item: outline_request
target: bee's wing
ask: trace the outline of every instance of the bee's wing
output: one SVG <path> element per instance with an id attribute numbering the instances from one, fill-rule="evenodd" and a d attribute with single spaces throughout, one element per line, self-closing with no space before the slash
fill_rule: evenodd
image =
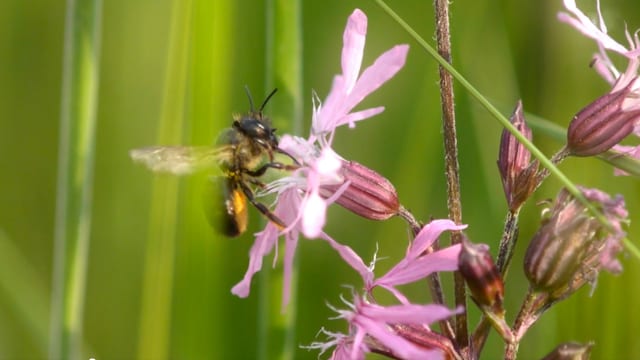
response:
<path id="1" fill-rule="evenodd" d="M 135 162 L 142 163 L 153 172 L 166 173 L 177 175 L 185 175 L 207 169 L 217 169 L 219 162 L 230 162 L 233 156 L 233 148 L 230 144 L 220 147 L 199 147 L 177 146 L 155 146 L 130 150 L 130 156 Z"/>

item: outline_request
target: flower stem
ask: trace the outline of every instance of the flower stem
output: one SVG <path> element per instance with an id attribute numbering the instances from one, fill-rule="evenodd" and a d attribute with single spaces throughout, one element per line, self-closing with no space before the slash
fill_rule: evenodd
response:
<path id="1" fill-rule="evenodd" d="M 412 213 L 403 206 L 400 206 L 400 208 L 398 212 L 398 216 L 405 220 L 409 225 L 411 229 L 414 238 L 415 238 L 422 228 L 422 226 L 416 219 Z"/>
<path id="2" fill-rule="evenodd" d="M 556 152 L 550 160 L 552 164 L 557 165 L 569 156 L 569 150 L 565 147 Z M 550 170 L 547 168 L 543 168 L 538 172 L 536 182 L 536 189 L 541 186 L 543 182 L 548 176 L 550 174 Z"/>
<path id="3" fill-rule="evenodd" d="M 517 240 L 518 234 L 518 225 L 519 209 L 508 212 L 505 223 L 503 235 L 500 242 L 498 255 L 496 264 L 504 279 L 505 278 L 511 261 Z"/>
<path id="4" fill-rule="evenodd" d="M 515 211 L 509 211 L 505 223 L 503 234 L 500 243 L 498 256 L 496 261 L 496 265 L 501 273 L 504 280 L 507 274 L 508 270 L 513 254 L 517 240 L 518 234 L 518 223 L 519 209 Z M 487 339 L 491 325 L 490 320 L 484 315 L 483 315 L 471 338 L 474 350 L 477 354 L 481 353 L 483 347 Z"/>
<path id="5" fill-rule="evenodd" d="M 453 76 L 443 67 L 439 65 L 441 103 L 443 115 L 443 124 L 445 155 L 445 172 L 447 180 L 449 218 L 457 224 L 462 224 L 462 208 L 461 204 L 459 170 L 456 127 L 453 85 Z M 436 36 L 438 52 L 447 62 L 451 63 L 451 47 L 449 25 L 448 0 L 434 0 L 436 20 Z M 459 346 L 464 349 L 468 347 L 468 336 L 466 311 L 456 315 L 455 332 L 455 337 Z M 454 272 L 454 293 L 456 305 L 466 308 L 466 290 L 464 280 L 460 272 Z M 461 243 L 462 235 L 460 231 L 455 231 L 451 233 L 451 244 Z"/>
<path id="6" fill-rule="evenodd" d="M 530 327 L 539 317 L 541 305 L 548 299 L 546 294 L 535 291 L 530 287 L 517 315 L 512 328 L 512 332 L 515 336 L 515 341 L 506 345 L 504 357 L 505 360 L 513 360 L 516 358 L 520 341 L 526 332 Z"/>

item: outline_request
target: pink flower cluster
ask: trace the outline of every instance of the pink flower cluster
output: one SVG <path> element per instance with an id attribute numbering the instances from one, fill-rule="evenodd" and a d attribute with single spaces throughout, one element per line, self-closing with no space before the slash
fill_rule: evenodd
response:
<path id="1" fill-rule="evenodd" d="M 353 128 L 357 122 L 381 113 L 385 107 L 378 107 L 357 111 L 352 111 L 362 100 L 394 76 L 404 65 L 408 50 L 408 45 L 398 45 L 381 54 L 373 64 L 360 73 L 367 29 L 367 16 L 357 8 L 349 17 L 343 37 L 342 73 L 334 77 L 330 93 L 323 103 L 314 95 L 311 133 L 307 139 L 289 135 L 282 136 L 279 146 L 299 162 L 300 167 L 289 175 L 268 185 L 265 192 L 278 194 L 274 213 L 289 226 L 281 231 L 271 222 L 258 234 L 250 251 L 249 266 L 243 280 L 232 288 L 232 293 L 240 297 L 248 297 L 252 276 L 262 268 L 263 258 L 277 248 L 279 236 L 283 236 L 285 243 L 283 308 L 290 299 L 290 281 L 295 251 L 301 234 L 307 238 L 325 240 L 350 265 L 363 277 L 365 294 L 354 298 L 349 310 L 337 310 L 339 317 L 348 321 L 351 329 L 347 335 L 324 331 L 333 339 L 325 343 L 314 343 L 309 347 L 325 350 L 335 345 L 334 359 L 359 359 L 369 350 L 365 337 L 372 337 L 399 356 L 409 359 L 438 359 L 442 357 L 440 350 L 420 348 L 391 330 L 390 325 L 396 323 L 414 324 L 426 327 L 429 323 L 443 319 L 462 310 L 452 310 L 440 305 L 414 305 L 395 287 L 419 280 L 435 272 L 456 270 L 460 246 L 454 246 L 430 253 L 426 251 L 443 231 L 464 229 L 448 220 L 436 220 L 425 226 L 410 246 L 405 257 L 385 275 L 376 279 L 373 273 L 375 263 L 369 268 L 351 248 L 338 242 L 324 232 L 327 206 L 339 199 L 349 185 L 349 180 L 344 178 L 340 168 L 348 162 L 331 148 L 333 137 L 337 128 L 343 125 Z M 400 304 L 386 307 L 369 302 L 369 294 L 374 287 L 382 287 L 395 295 Z M 321 186 L 339 185 L 333 196 L 321 196 Z"/>

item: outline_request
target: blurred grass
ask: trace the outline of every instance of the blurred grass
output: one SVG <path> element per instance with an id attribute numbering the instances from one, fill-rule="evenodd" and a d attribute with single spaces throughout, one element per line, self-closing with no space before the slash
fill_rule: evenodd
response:
<path id="1" fill-rule="evenodd" d="M 3 299 L 17 319 L 21 321 L 23 325 L 32 336 L 31 340 L 34 344 L 32 355 L 36 357 L 45 357 L 48 348 L 49 316 L 49 309 L 50 305 L 45 290 L 44 279 L 34 271 L 33 266 L 15 245 L 15 240 L 9 238 L 0 228 L 0 261 L 5 267 L 13 270 L 13 272 L 4 271 L 0 273 L 0 287 Z"/>
<path id="2" fill-rule="evenodd" d="M 181 220 L 177 244 L 176 261 L 175 298 L 172 321 L 176 330 L 171 332 L 172 350 L 170 358 L 207 358 L 225 345 L 225 330 L 218 324 L 224 321 L 226 305 L 223 296 L 216 296 L 227 286 L 224 282 L 225 254 L 228 243 L 224 237 L 212 232 L 204 216 L 203 197 L 209 174 L 199 174 L 183 180 L 184 214 Z M 212 145 L 219 130 L 226 126 L 231 110 L 228 100 L 234 95 L 243 96 L 242 87 L 231 83 L 233 63 L 232 38 L 232 22 L 237 10 L 233 1 L 213 1 L 194 0 L 193 5 L 193 20 L 190 27 L 191 41 L 189 52 L 189 68 L 187 84 L 188 94 L 185 109 L 187 126 L 186 143 L 197 145 Z M 181 329 L 198 329 L 197 332 L 181 331 Z"/>
<path id="3" fill-rule="evenodd" d="M 138 357 L 142 359 L 165 359 L 170 354 L 173 304 L 174 272 L 178 216 L 178 178 L 159 176 L 153 179 L 152 188 L 152 200 L 149 219 L 149 230 L 144 261 L 143 287 L 140 316 L 140 327 L 138 347 Z M 156 143 L 166 145 L 183 143 L 183 129 L 185 109 L 185 96 L 187 84 L 192 7 L 192 1 L 174 1 L 169 29 L 170 33 L 165 74 L 164 94 Z"/>
<path id="4" fill-rule="evenodd" d="M 184 129 L 184 137 L 174 132 L 172 142 L 200 145 L 212 144 L 219 129 L 230 124 L 231 113 L 246 111 L 245 83 L 259 99 L 270 89 L 266 68 L 265 3 L 245 0 L 237 2 L 193 0 L 190 21 L 183 25 L 190 35 L 184 82 L 166 88 L 167 56 L 179 56 L 170 46 L 173 1 L 105 1 L 96 147 L 95 182 L 84 328 L 85 358 L 133 358 L 159 347 L 168 358 L 256 358 L 258 277 L 249 299 L 236 299 L 229 290 L 244 275 L 252 230 L 238 240 L 216 238 L 203 215 L 201 190 L 207 174 L 177 181 L 177 204 L 163 208 L 175 222 L 175 236 L 160 229 L 171 224 L 149 222 L 151 207 L 160 208 L 150 185 L 157 177 L 129 162 L 127 150 L 156 143 L 161 119 Z M 48 317 L 36 304 L 48 303 L 51 292 L 56 165 L 65 1 L 47 0 L 29 4 L 19 0 L 0 1 L 0 168 L 0 224 L 10 245 L 25 261 L 0 262 L 7 286 L 0 295 L 0 358 L 37 358 L 43 335 L 36 329 L 48 327 Z M 357 5 L 370 17 L 364 64 L 368 65 L 379 53 L 400 42 L 412 45 L 406 66 L 396 77 L 366 100 L 364 106 L 386 105 L 385 113 L 359 124 L 355 131 L 341 128 L 334 143 L 341 154 L 368 165 L 390 178 L 398 189 L 402 203 L 423 220 L 446 215 L 436 65 L 373 2 L 301 2 L 303 128 L 309 127 L 311 89 L 324 98 L 339 67 L 342 32 L 348 15 Z M 576 111 L 608 89 L 588 66 L 594 45 L 554 18 L 561 1 L 520 3 L 483 0 L 452 3 L 453 64 L 496 104 L 510 108 L 521 97 L 526 111 L 565 126 Z M 640 345 L 637 341 L 640 266 L 635 259 L 623 259 L 625 272 L 616 277 L 603 275 L 592 298 L 586 289 L 547 313 L 521 344 L 521 359 L 537 359 L 563 340 L 594 341 L 593 358 L 640 358 Z M 497 246 L 505 209 L 495 163 L 501 127 L 457 87 L 464 220 L 470 224 L 468 235 L 475 241 Z M 324 303 L 338 304 L 343 284 L 361 284 L 357 276 L 322 242 L 301 241 L 297 256 L 300 263 L 296 344 L 309 344 L 320 327 L 343 332 L 344 323 L 326 320 L 333 315 Z M 405 252 L 405 228 L 399 219 L 374 224 L 336 208 L 330 210 L 328 233 L 353 247 L 367 261 L 379 243 L 379 253 L 390 257 L 377 265 L 381 273 Z M 636 240 L 640 185 L 637 178 L 613 178 L 609 166 L 595 159 L 568 159 L 561 167 L 575 182 L 625 195 L 633 221 L 628 238 Z M 154 315 L 150 303 L 143 302 L 147 260 L 173 279 L 164 285 L 169 316 L 163 324 L 165 336 L 139 345 L 139 334 L 152 326 L 140 314 Z M 513 316 L 526 286 L 520 266 L 525 245 L 535 230 L 540 209 L 530 203 L 523 211 L 521 237 L 507 285 L 508 316 Z M 433 35 L 433 16 L 430 2 L 397 1 L 393 8 L 427 40 Z M 624 20 L 632 30 L 640 26 L 639 3 L 602 3 L 611 33 L 621 39 Z M 290 129 L 289 120 L 280 112 L 289 97 L 279 92 L 266 108 L 277 129 Z M 175 246 L 172 271 L 145 247 L 159 246 L 163 235 Z M 549 155 L 562 144 L 538 132 L 534 141 Z M 483 359 L 500 358 L 501 343 L 492 335 Z M 538 200 L 556 195 L 559 184 L 552 178 L 537 195 Z M 294 357 L 316 359 L 317 353 L 298 349 Z M 14 304 L 34 304 L 29 318 Z M 252 210 L 251 229 L 258 229 L 260 215 Z M 279 310 L 280 293 L 270 300 L 275 312 Z M 162 109 L 173 101 L 174 111 L 170 117 Z M 416 286 L 414 296 L 429 301 Z"/>
<path id="5" fill-rule="evenodd" d="M 101 40 L 102 1 L 98 0 L 69 0 L 67 4 L 64 44 L 60 125 L 54 238 L 53 269 L 50 321 L 49 357 L 53 359 L 80 359 L 82 353 L 84 316 L 93 202 L 96 118 L 97 114 Z"/>
<path id="6" fill-rule="evenodd" d="M 270 0 L 265 2 L 265 89 L 264 94 L 268 94 L 272 88 L 277 88 L 277 102 L 271 101 L 268 111 L 273 122 L 283 125 L 279 128 L 280 133 L 294 133 L 301 134 L 304 126 L 303 112 L 304 104 L 302 89 L 303 80 L 302 15 L 302 2 L 297 0 Z M 257 279 L 260 283 L 258 292 L 259 304 L 257 359 L 295 359 L 298 352 L 297 328 L 299 265 L 298 257 L 296 256 L 288 272 L 289 276 L 285 278 L 285 272 L 282 266 L 277 270 L 265 265 Z M 285 246 L 282 246 L 278 254 L 280 265 L 287 256 Z M 286 282 L 290 284 L 286 308 L 282 305 L 285 301 L 283 297 Z M 259 223 L 264 224 L 266 220 L 262 219 Z"/>

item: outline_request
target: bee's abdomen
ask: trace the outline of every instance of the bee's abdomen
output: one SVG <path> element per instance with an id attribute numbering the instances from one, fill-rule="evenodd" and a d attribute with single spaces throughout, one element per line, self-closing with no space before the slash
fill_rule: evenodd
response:
<path id="1" fill-rule="evenodd" d="M 207 194 L 214 197 L 213 202 L 205 202 L 210 205 L 205 209 L 210 225 L 221 234 L 230 237 L 237 237 L 246 231 L 248 222 L 247 201 L 246 197 L 233 178 L 227 174 L 228 177 L 217 177 L 213 179 L 213 185 L 212 194 Z"/>

